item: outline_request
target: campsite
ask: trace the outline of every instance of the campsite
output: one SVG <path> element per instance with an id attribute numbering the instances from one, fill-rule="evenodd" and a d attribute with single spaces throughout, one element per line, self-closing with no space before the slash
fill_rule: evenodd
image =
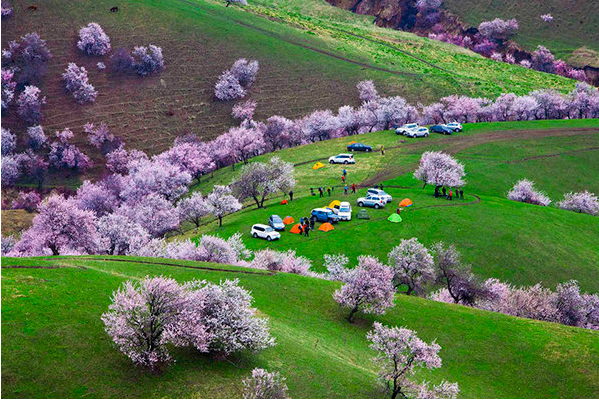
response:
<path id="1" fill-rule="evenodd" d="M 599 42 L 599 3 L 595 0 L 519 2 L 512 0 L 111 0 L 45 1 L 2 0 L 1 352 L 1 398 L 55 398 L 408 399 L 599 398 Z"/>

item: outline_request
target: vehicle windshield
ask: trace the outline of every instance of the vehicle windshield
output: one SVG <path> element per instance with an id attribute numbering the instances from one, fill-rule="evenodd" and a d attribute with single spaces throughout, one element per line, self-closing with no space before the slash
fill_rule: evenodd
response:
<path id="1" fill-rule="evenodd" d="M 271 232 L 275 230 L 273 228 L 269 226 L 268 228 L 267 226 L 266 230 L 265 228 L 266 232 Z"/>
<path id="2" fill-rule="evenodd" d="M 281 223 L 283 222 L 281 218 L 278 216 L 273 216 L 272 219 L 273 222 L 276 223 Z"/>
<path id="3" fill-rule="evenodd" d="M 349 212 L 350 210 L 350 208 L 346 206 L 345 206 L 343 207 L 342 207 L 339 209 L 341 213 L 342 212 Z"/>

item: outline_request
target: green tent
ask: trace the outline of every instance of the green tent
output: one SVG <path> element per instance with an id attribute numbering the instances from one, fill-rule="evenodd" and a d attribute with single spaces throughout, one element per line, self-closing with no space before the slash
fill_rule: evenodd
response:
<path id="1" fill-rule="evenodd" d="M 388 218 L 388 220 L 392 222 L 397 223 L 402 221 L 402 219 L 399 214 L 395 213 L 392 213 Z"/>
<path id="2" fill-rule="evenodd" d="M 357 214 L 357 218 L 360 219 L 370 219 L 368 212 L 364 209 L 360 209 L 360 210 Z"/>

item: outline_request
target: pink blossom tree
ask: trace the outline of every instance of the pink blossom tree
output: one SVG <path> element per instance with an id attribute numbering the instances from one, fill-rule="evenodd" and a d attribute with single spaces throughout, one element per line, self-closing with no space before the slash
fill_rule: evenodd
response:
<path id="1" fill-rule="evenodd" d="M 30 213 L 36 210 L 38 206 L 41 202 L 41 198 L 39 194 L 34 191 L 26 192 L 21 191 L 16 199 L 12 203 L 12 209 L 23 209 Z"/>
<path id="2" fill-rule="evenodd" d="M 83 128 L 85 133 L 88 135 L 88 139 L 89 143 L 101 151 L 105 155 L 115 150 L 120 148 L 122 146 L 122 142 L 120 138 L 114 136 L 109 130 L 106 124 L 102 123 L 97 127 L 92 123 L 86 123 Z"/>
<path id="3" fill-rule="evenodd" d="M 263 132 L 263 136 L 267 149 L 272 151 L 297 145 L 298 143 L 293 141 L 292 132 L 293 121 L 283 117 L 275 115 L 267 119 Z"/>
<path id="4" fill-rule="evenodd" d="M 144 229 L 148 231 L 152 237 L 158 237 L 170 231 L 176 230 L 179 225 L 179 217 L 177 211 L 170 202 L 158 193 L 149 193 L 146 196 L 129 201 L 120 206 L 114 213 L 124 216 L 141 225 Z"/>
<path id="5" fill-rule="evenodd" d="M 18 159 L 14 156 L 1 156 L 1 180 L 2 186 L 7 187 L 13 186 L 20 177 L 21 176 L 21 172 Z"/>
<path id="6" fill-rule="evenodd" d="M 106 332 L 111 338 L 118 349 L 136 364 L 156 371 L 161 366 L 167 364 L 172 360 L 166 345 L 172 342 L 177 336 L 179 329 L 180 316 L 185 303 L 184 291 L 174 279 L 162 277 L 147 277 L 136 283 L 129 281 L 125 282 L 112 296 L 112 303 L 109 307 L 109 311 L 101 316 Z"/>
<path id="7" fill-rule="evenodd" d="M 237 127 L 233 127 L 223 135 L 231 157 L 236 162 L 242 162 L 247 163 L 248 159 L 261 154 L 265 151 L 266 145 L 263 138 L 261 130 L 255 128 Z"/>
<path id="8" fill-rule="evenodd" d="M 211 212 L 219 221 L 219 227 L 222 226 L 222 220 L 224 216 L 237 211 L 241 209 L 242 205 L 232 194 L 232 189 L 228 186 L 215 185 L 213 191 L 205 198 L 211 208 Z"/>
<path id="9" fill-rule="evenodd" d="M 150 234 L 140 224 L 123 215 L 117 214 L 108 214 L 98 219 L 98 232 L 101 237 L 102 246 L 106 253 L 110 255 L 123 255 L 134 254 L 150 240 Z"/>
<path id="10" fill-rule="evenodd" d="M 44 133 L 42 126 L 38 125 L 36 126 L 32 126 L 27 128 L 26 136 L 27 138 L 27 144 L 31 149 L 36 150 L 40 149 L 44 145 L 45 145 L 47 141 L 47 137 Z"/>
<path id="11" fill-rule="evenodd" d="M 128 163 L 129 172 L 127 179 L 127 184 L 121 195 L 121 196 L 129 201 L 133 201 L 142 198 L 151 194 L 156 194 L 161 196 L 171 202 L 175 201 L 188 191 L 188 186 L 191 181 L 191 175 L 178 167 L 159 159 L 151 160 L 142 160 L 144 159 Z"/>
<path id="12" fill-rule="evenodd" d="M 13 235 L 8 235 L 10 236 L 2 236 L 0 241 L 1 243 L 1 252 L 0 254 L 3 256 L 7 256 L 13 249 L 16 243 L 16 240 Z"/>
<path id="13" fill-rule="evenodd" d="M 94 87 L 89 82 L 87 71 L 84 67 L 79 67 L 74 63 L 69 63 L 65 72 L 62 76 L 66 90 L 71 93 L 77 102 L 81 104 L 88 102 L 95 102 L 97 96 L 97 92 Z"/>
<path id="14" fill-rule="evenodd" d="M 256 101 L 249 100 L 244 102 L 236 104 L 232 110 L 232 116 L 236 119 L 242 120 L 242 126 L 247 126 L 247 127 L 251 126 L 250 121 L 252 121 L 256 107 Z"/>
<path id="15" fill-rule="evenodd" d="M 238 81 L 241 86 L 247 89 L 247 88 L 251 87 L 255 80 L 259 69 L 259 65 L 258 61 L 254 60 L 249 61 L 245 58 L 241 58 L 236 60 L 230 70 L 232 74 Z"/>
<path id="16" fill-rule="evenodd" d="M 121 202 L 117 194 L 106 188 L 102 181 L 93 183 L 86 179 L 81 186 L 77 190 L 75 198 L 76 203 L 80 209 L 92 211 L 97 218 L 113 212 L 119 206 Z"/>
<path id="17" fill-rule="evenodd" d="M 554 18 L 553 17 L 550 13 L 542 15 L 540 17 L 543 22 L 552 22 Z"/>
<path id="18" fill-rule="evenodd" d="M 195 224 L 196 228 L 200 226 L 201 219 L 210 214 L 212 210 L 210 206 L 199 191 L 196 191 L 189 197 L 184 198 L 179 201 L 177 205 L 177 212 L 178 212 L 180 221 L 186 221 Z"/>
<path id="19" fill-rule="evenodd" d="M 558 207 L 565 210 L 569 210 L 590 215 L 599 215 L 599 200 L 596 194 L 586 191 L 573 193 L 571 192 L 564 194 L 564 199 L 558 203 Z"/>
<path id="20" fill-rule="evenodd" d="M 15 157 L 18 162 L 20 172 L 32 181 L 37 183 L 39 188 L 41 188 L 45 179 L 48 168 L 48 163 L 44 160 L 43 156 L 35 153 L 31 149 L 27 149 L 24 153 L 20 153 Z"/>
<path id="21" fill-rule="evenodd" d="M 46 103 L 46 97 L 40 98 L 40 94 L 41 92 L 39 88 L 35 86 L 26 86 L 23 92 L 19 95 L 17 103 L 18 103 L 18 112 L 20 117 L 28 124 L 37 124 L 41 118 L 41 106 Z"/>
<path id="22" fill-rule="evenodd" d="M 436 279 L 453 301 L 454 303 L 472 306 L 478 301 L 488 298 L 489 294 L 488 290 L 474 275 L 471 271 L 470 266 L 462 264 L 460 254 L 453 245 L 445 246 L 441 241 L 432 246 L 432 251 L 435 256 L 435 261 Z"/>
<path id="23" fill-rule="evenodd" d="M 442 367 L 442 361 L 438 354 L 441 348 L 435 341 L 429 344 L 420 339 L 415 331 L 402 327 L 387 327 L 375 321 L 372 331 L 368 331 L 367 338 L 371 343 L 370 348 L 378 353 L 374 360 L 379 367 L 379 378 L 391 391 L 391 398 L 395 399 L 399 396 L 405 398 L 417 388 L 422 389 L 411 380 L 420 368 L 425 368 L 430 370 Z M 457 393 L 457 383 L 451 388 L 437 388 L 443 390 L 440 397 L 446 398 L 443 396 L 454 397 Z"/>
<path id="24" fill-rule="evenodd" d="M 406 285 L 407 288 L 405 294 L 410 295 L 413 293 L 420 294 L 424 292 L 424 288 L 427 283 L 434 283 L 435 278 L 434 261 L 432 256 L 424 245 L 418 242 L 417 238 L 402 239 L 399 245 L 393 248 L 388 254 L 389 264 L 393 273 L 393 282 L 396 288 Z"/>
<path id="25" fill-rule="evenodd" d="M 2 127 L 1 130 L 1 155 L 4 156 L 11 154 L 15 149 L 17 144 L 17 139 L 15 134 L 11 133 L 10 129 L 6 129 Z"/>
<path id="26" fill-rule="evenodd" d="M 546 47 L 539 45 L 532 55 L 531 65 L 533 69 L 543 72 L 553 73 L 555 71 L 554 67 L 555 57 Z"/>
<path id="27" fill-rule="evenodd" d="M 77 46 L 79 49 L 89 55 L 103 56 L 111 50 L 110 39 L 99 24 L 95 23 L 89 23 L 86 27 L 82 27 L 79 32 L 79 39 Z"/>
<path id="28" fill-rule="evenodd" d="M 548 119 L 560 119 L 566 112 L 566 102 L 564 96 L 554 90 L 537 90 L 530 93 L 530 95 L 536 100 L 537 108 L 537 117 Z"/>
<path id="29" fill-rule="evenodd" d="M 284 399 L 288 398 L 287 393 L 288 388 L 285 382 L 285 378 L 281 376 L 279 372 L 268 372 L 267 370 L 259 368 L 254 368 L 252 371 L 251 376 L 242 381 L 243 389 L 243 399 Z"/>
<path id="30" fill-rule="evenodd" d="M 243 97 L 246 95 L 246 91 L 239 82 L 239 80 L 228 69 L 220 75 L 218 80 L 215 86 L 215 97 L 219 100 L 226 101 L 235 99 Z"/>
<path id="31" fill-rule="evenodd" d="M 284 161 L 277 157 L 272 157 L 269 163 L 255 162 L 243 166 L 238 177 L 233 183 L 233 187 L 239 194 L 240 199 L 252 198 L 255 202 L 258 208 L 262 208 L 266 199 L 270 196 L 279 192 L 286 193 L 295 186 L 294 169 L 293 164 Z"/>
<path id="32" fill-rule="evenodd" d="M 526 179 L 522 179 L 516 183 L 510 192 L 508 192 L 507 198 L 513 201 L 517 201 L 532 204 L 544 206 L 550 205 L 551 201 L 543 192 L 537 191 L 534 187 L 534 183 Z"/>
<path id="33" fill-rule="evenodd" d="M 111 69 L 114 73 L 121 74 L 127 74 L 133 72 L 135 68 L 135 61 L 127 49 L 121 47 L 115 50 L 110 58 L 110 63 Z"/>
<path id="34" fill-rule="evenodd" d="M 392 282 L 393 274 L 389 268 L 379 262 L 376 258 L 369 256 L 360 256 L 356 267 L 345 275 L 344 280 L 344 285 L 339 289 L 335 291 L 333 297 L 337 303 L 344 307 L 350 308 L 350 313 L 347 318 L 349 322 L 353 322 L 353 319 L 356 312 L 361 311 L 365 313 L 379 315 L 385 313 L 386 309 L 393 306 L 395 289 Z"/>
<path id="35" fill-rule="evenodd" d="M 423 188 L 428 184 L 434 185 L 438 187 L 444 186 L 455 187 L 461 187 L 465 185 L 465 181 L 463 179 L 465 175 L 464 169 L 464 165 L 460 163 L 455 159 L 446 153 L 428 151 L 423 153 L 420 161 L 420 165 L 414 173 L 415 178 L 424 182 Z"/>
<path id="36" fill-rule="evenodd" d="M 162 48 L 151 44 L 148 47 L 140 46 L 135 47 L 131 54 L 133 59 L 133 65 L 138 75 L 144 77 L 160 72 L 165 68 L 163 55 L 162 52 Z"/>
<path id="37" fill-rule="evenodd" d="M 189 174 L 199 182 L 202 176 L 214 170 L 216 166 L 208 145 L 201 142 L 185 142 L 175 144 L 173 147 L 157 156 L 156 159 L 166 162 L 178 167 L 183 171 Z"/>
<path id="38" fill-rule="evenodd" d="M 43 254 L 46 249 L 50 250 L 52 255 L 58 255 L 65 252 L 74 251 L 86 254 L 94 254 L 100 249 L 100 238 L 96 229 L 96 221 L 92 212 L 79 209 L 74 201 L 70 199 L 66 199 L 61 195 L 51 195 L 44 200 L 38 208 L 38 213 L 33 220 L 33 226 L 24 232 L 21 239 L 15 247 L 16 251 L 39 255 Z"/>
<path id="39" fill-rule="evenodd" d="M 62 131 L 57 131 L 56 134 L 58 140 L 51 144 L 50 149 L 49 158 L 50 166 L 59 169 L 75 169 L 81 172 L 91 167 L 93 164 L 89 158 L 74 145 L 67 142 L 74 136 L 72 131 L 66 128 Z"/>
<path id="40" fill-rule="evenodd" d="M 226 280 L 220 284 L 208 283 L 201 281 L 192 282 L 189 286 L 194 287 L 204 293 L 206 299 L 203 308 L 207 329 L 212 338 L 209 345 L 209 352 L 221 356 L 226 356 L 244 350 L 255 352 L 274 346 L 276 340 L 270 335 L 267 318 L 261 318 L 256 315 L 256 309 L 252 307 L 253 298 L 247 290 L 240 286 L 238 280 Z"/>
<path id="41" fill-rule="evenodd" d="M 17 82 L 13 81 L 14 75 L 14 71 L 10 69 L 1 68 L 1 110 L 3 111 L 7 109 L 14 98 L 16 86 Z"/>
<path id="42" fill-rule="evenodd" d="M 106 154 L 106 168 L 111 172 L 117 174 L 125 175 L 129 173 L 129 165 L 136 166 L 139 162 L 148 160 L 147 156 L 144 152 L 137 150 L 128 151 L 122 146 Z"/>
<path id="43" fill-rule="evenodd" d="M 501 42 L 505 41 L 509 39 L 515 34 L 519 27 L 516 19 L 504 20 L 497 18 L 491 21 L 486 21 L 479 24 L 478 29 L 480 33 L 483 37 Z"/>
<path id="44" fill-rule="evenodd" d="M 325 111 L 318 110 L 305 117 L 302 122 L 302 132 L 306 142 L 315 142 L 330 139 L 333 133 L 338 127 L 337 119 L 330 110 L 323 110 Z"/>
<path id="45" fill-rule="evenodd" d="M 15 78 L 18 85 L 21 86 L 32 85 L 39 86 L 42 77 L 46 72 L 46 64 L 52 57 L 51 53 L 48 48 L 46 41 L 42 39 L 36 32 L 32 32 L 21 37 L 21 42 L 13 41 L 9 42 L 8 49 L 2 51 L 3 61 L 3 67 L 12 69 L 15 73 Z"/>
<path id="46" fill-rule="evenodd" d="M 370 101 L 379 99 L 379 95 L 374 84 L 371 80 L 360 81 L 356 86 L 358 90 L 360 100 L 364 103 Z"/>

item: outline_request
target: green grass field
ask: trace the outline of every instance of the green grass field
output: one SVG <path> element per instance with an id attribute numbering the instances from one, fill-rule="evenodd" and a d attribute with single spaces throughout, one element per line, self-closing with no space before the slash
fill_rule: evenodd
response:
<path id="1" fill-rule="evenodd" d="M 332 294 L 338 283 L 280 273 L 252 275 L 218 271 L 216 265 L 202 265 L 215 271 L 182 268 L 199 263 L 163 260 L 178 265 L 139 264 L 132 257 L 125 262 L 101 261 L 80 257 L 48 259 L 2 259 L 2 398 L 165 397 L 241 397 L 241 381 L 255 366 L 280 371 L 287 379 L 291 398 L 364 397 L 384 397 L 375 381 L 376 371 L 365 335 L 375 320 L 385 324 L 406 326 L 417 331 L 420 337 L 427 341 L 437 340 L 442 347 L 443 367 L 433 373 L 420 374 L 418 378 L 438 382 L 442 379 L 459 382 L 462 397 L 527 398 L 547 397 L 592 398 L 599 394 L 599 371 L 596 361 L 599 356 L 599 334 L 593 331 L 528 320 L 405 296 L 397 296 L 395 307 L 378 318 L 360 316 L 354 325 L 344 319 L 346 313 L 333 302 Z M 227 361 L 215 361 L 183 348 L 172 352 L 177 361 L 159 376 L 133 366 L 126 357 L 113 348 L 100 320 L 101 314 L 107 310 L 110 294 L 125 280 L 162 274 L 170 276 L 182 282 L 193 279 L 219 280 L 239 278 L 241 285 L 252 291 L 259 313 L 269 317 L 271 331 L 277 342 L 276 346 L 257 355 L 242 354 Z M 12 265 L 63 268 L 49 269 L 7 268 Z"/>
<path id="2" fill-rule="evenodd" d="M 274 154 L 288 161 L 296 163 L 297 199 L 287 205 L 278 204 L 282 198 L 273 199 L 266 209 L 257 209 L 251 204 L 241 212 L 226 217 L 222 229 L 213 221 L 185 233 L 185 237 L 197 238 L 201 234 L 216 234 L 226 237 L 236 232 L 242 232 L 246 244 L 253 249 L 272 247 L 280 250 L 293 249 L 312 260 L 317 271 L 322 269 L 323 253 L 344 253 L 353 258 L 363 254 L 374 254 L 385 261 L 390 249 L 403 238 L 418 237 L 426 246 L 440 240 L 455 244 L 477 273 L 486 278 L 495 277 L 517 284 L 533 284 L 541 281 L 549 287 L 570 279 L 577 279 L 585 290 L 598 291 L 599 249 L 596 239 L 599 235 L 599 225 L 596 217 L 561 210 L 552 205 L 546 208 L 509 201 L 505 196 L 516 181 L 523 178 L 530 178 L 556 202 L 562 199 L 564 192 L 586 190 L 599 193 L 599 183 L 595 176 L 598 169 L 599 120 L 581 121 L 540 121 L 467 125 L 464 132 L 450 137 L 435 135 L 425 139 L 406 139 L 388 131 L 361 135 L 355 138 L 343 138 L 280 151 Z M 356 214 L 356 198 L 365 194 L 365 188 L 359 189 L 357 194 L 344 196 L 340 176 L 345 167 L 348 171 L 347 183 L 384 183 L 395 201 L 382 210 L 369 209 L 371 221 L 354 220 L 337 224 L 335 230 L 327 233 L 316 231 L 306 238 L 284 232 L 280 241 L 271 244 L 263 240 L 250 238 L 249 231 L 253 223 L 265 223 L 271 214 L 290 215 L 297 220 L 310 214 L 310 209 L 326 206 L 333 199 L 350 201 Z M 448 151 L 465 164 L 467 184 L 465 188 L 466 199 L 451 202 L 434 198 L 432 186 L 425 188 L 411 176 L 423 151 L 431 149 Z M 317 171 L 312 170 L 313 162 L 301 163 L 343 152 L 346 144 L 353 139 L 375 146 L 386 145 L 386 153 L 356 154 L 356 166 L 329 165 Z M 215 183 L 228 185 L 235 177 L 239 169 L 228 168 L 216 172 L 212 178 L 206 179 L 195 189 L 207 193 Z M 406 197 L 413 200 L 414 206 L 403 211 L 403 222 L 399 224 L 388 223 L 386 217 L 395 210 L 399 201 Z M 309 187 L 336 185 L 331 197 L 311 196 Z M 257 158 L 264 161 L 273 155 L 265 155 Z"/>

